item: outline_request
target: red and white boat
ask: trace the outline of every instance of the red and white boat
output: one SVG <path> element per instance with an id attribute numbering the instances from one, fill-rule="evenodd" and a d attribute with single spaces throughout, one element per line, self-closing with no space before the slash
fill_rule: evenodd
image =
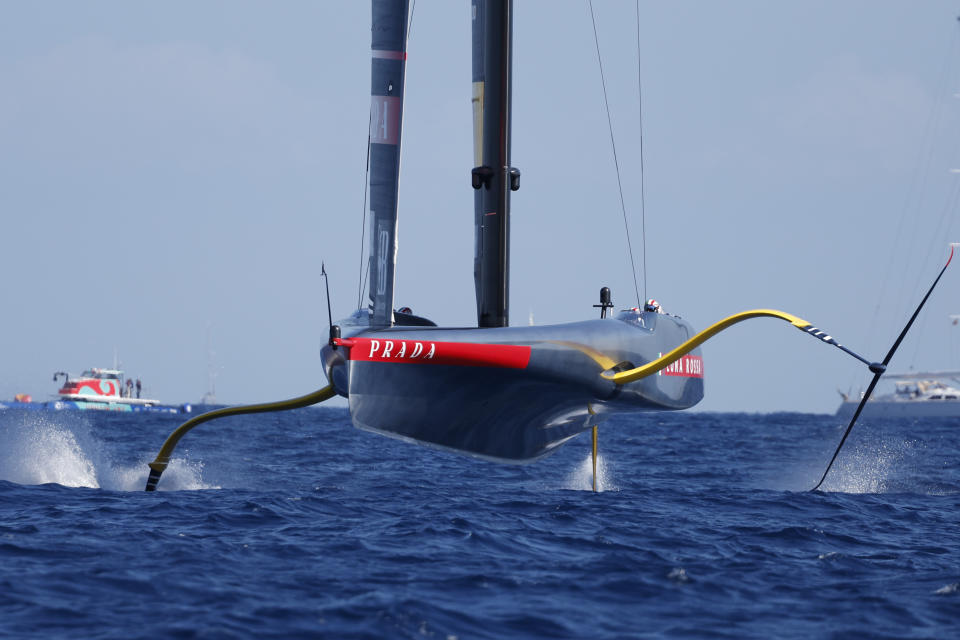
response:
<path id="1" fill-rule="evenodd" d="M 78 408 L 127 410 L 136 407 L 147 407 L 159 405 L 160 400 L 138 397 L 139 393 L 132 384 L 126 384 L 123 371 L 115 369 L 94 368 L 84 371 L 80 376 L 72 376 L 64 371 L 53 374 L 55 383 L 62 375 L 64 383 L 57 393 L 57 400 L 78 403 Z"/>
<path id="2" fill-rule="evenodd" d="M 117 369 L 93 369 L 85 370 L 80 376 L 74 376 L 61 371 L 54 374 L 54 383 L 63 377 L 63 384 L 52 400 L 44 402 L 34 402 L 28 394 L 17 394 L 13 401 L 0 401 L 0 410 L 10 409 L 21 410 L 98 410 L 126 412 L 177 413 L 192 413 L 191 404 L 171 405 L 162 405 L 159 400 L 137 396 L 141 393 L 132 381 L 127 382 L 122 371 Z"/>

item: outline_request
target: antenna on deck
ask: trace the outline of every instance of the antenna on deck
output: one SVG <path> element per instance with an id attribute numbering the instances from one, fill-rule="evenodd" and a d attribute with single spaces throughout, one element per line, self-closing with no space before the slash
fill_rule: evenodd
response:
<path id="1" fill-rule="evenodd" d="M 611 300 L 611 290 L 607 287 L 602 287 L 600 290 L 600 304 L 593 305 L 593 307 L 601 309 L 601 319 L 605 318 L 606 316 L 607 309 L 614 306 Z"/>
<path id="2" fill-rule="evenodd" d="M 325 269 L 325 265 L 322 261 L 321 274 L 325 281 L 326 295 L 328 311 L 329 331 L 329 343 L 334 350 L 337 349 L 336 340 L 341 337 L 341 331 L 339 326 L 335 325 L 332 320 L 332 313 L 329 288 L 329 279 Z"/>

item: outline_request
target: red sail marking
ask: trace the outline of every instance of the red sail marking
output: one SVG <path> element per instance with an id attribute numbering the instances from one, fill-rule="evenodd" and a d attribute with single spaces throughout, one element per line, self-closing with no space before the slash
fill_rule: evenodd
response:
<path id="1" fill-rule="evenodd" d="M 371 53 L 372 58 L 382 59 L 407 60 L 407 53 L 403 51 L 377 50 L 372 50 Z"/>
<path id="2" fill-rule="evenodd" d="M 688 355 L 684 355 L 679 359 L 660 371 L 659 374 L 669 376 L 704 378 L 703 363 L 702 356 Z"/>
<path id="3" fill-rule="evenodd" d="M 336 345 L 349 348 L 348 360 L 379 362 L 429 364 L 461 366 L 494 367 L 520 369 L 528 367 L 531 354 L 531 346 L 494 344 L 447 342 L 420 340 L 375 338 L 350 338 L 335 340 Z"/>

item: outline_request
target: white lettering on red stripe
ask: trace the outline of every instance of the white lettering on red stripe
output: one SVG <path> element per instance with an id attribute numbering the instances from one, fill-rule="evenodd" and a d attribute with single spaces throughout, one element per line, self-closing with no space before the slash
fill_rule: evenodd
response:
<path id="1" fill-rule="evenodd" d="M 436 364 L 459 366 L 486 366 L 510 368 L 526 368 L 530 360 L 531 347 L 526 345 L 487 344 L 479 343 L 435 342 L 408 340 L 392 340 L 364 338 L 349 338 L 336 341 L 336 344 L 349 348 L 348 358 L 352 360 L 405 363 L 418 362 L 430 362 Z"/>
<path id="2" fill-rule="evenodd" d="M 370 343 L 369 360 L 375 357 L 385 359 L 416 359 L 424 352 L 424 344 L 420 342 L 412 342 L 412 352 L 407 356 L 408 341 L 403 340 L 396 343 L 391 340 L 384 341 L 381 351 L 381 341 L 371 338 Z M 425 359 L 433 359 L 436 351 L 436 344 L 431 342 L 428 352 L 422 356 Z M 398 343 L 400 349 L 395 352 L 393 352 Z"/>
<path id="3" fill-rule="evenodd" d="M 703 378 L 703 362 L 701 356 L 691 355 L 685 355 L 660 371 L 658 375 L 689 377 Z"/>

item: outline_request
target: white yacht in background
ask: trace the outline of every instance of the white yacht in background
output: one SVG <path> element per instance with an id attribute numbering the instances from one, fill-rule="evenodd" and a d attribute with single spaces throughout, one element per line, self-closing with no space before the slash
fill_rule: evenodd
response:
<path id="1" fill-rule="evenodd" d="M 894 392 L 883 395 L 875 396 L 866 403 L 862 414 L 867 417 L 914 417 L 918 418 L 937 417 L 960 417 L 960 371 L 943 371 L 941 372 L 922 372 L 902 374 L 890 374 L 884 377 L 894 382 Z M 837 412 L 837 417 L 850 418 L 860 401 L 860 396 L 850 397 L 843 393 L 844 400 Z"/>

